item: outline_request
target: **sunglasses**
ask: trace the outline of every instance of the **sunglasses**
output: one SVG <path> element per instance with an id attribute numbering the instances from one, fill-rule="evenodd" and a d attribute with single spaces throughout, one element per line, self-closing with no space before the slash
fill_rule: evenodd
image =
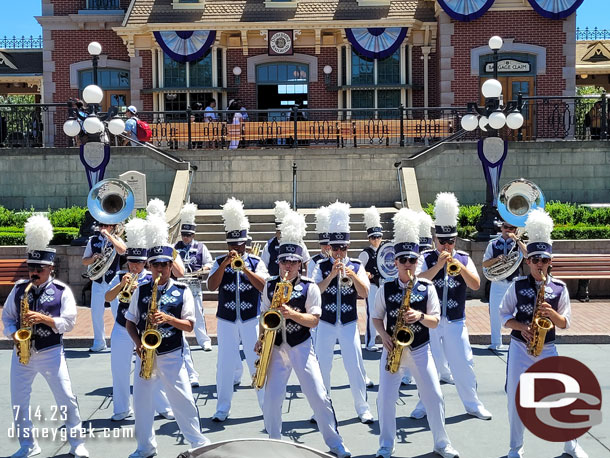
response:
<path id="1" fill-rule="evenodd" d="M 438 238 L 439 244 L 444 245 L 452 245 L 455 243 L 455 239 L 451 238 Z"/>
<path id="2" fill-rule="evenodd" d="M 169 265 L 169 261 L 164 261 L 162 262 L 152 262 L 151 265 L 156 268 L 164 268 Z"/>
<path id="3" fill-rule="evenodd" d="M 380 239 L 383 237 L 379 235 L 373 235 L 368 238 L 373 239 Z"/>
<path id="4" fill-rule="evenodd" d="M 547 258 L 537 257 L 531 257 L 533 258 L 529 258 L 532 264 L 536 264 L 541 263 L 544 265 L 549 263 L 551 259 Z"/>
<path id="5" fill-rule="evenodd" d="M 332 245 L 331 247 L 332 251 L 347 251 L 348 247 L 345 245 Z"/>
<path id="6" fill-rule="evenodd" d="M 31 272 L 35 272 L 39 273 L 43 272 L 44 268 L 43 266 L 28 265 L 28 271 Z"/>
<path id="7" fill-rule="evenodd" d="M 397 258 L 400 264 L 406 264 L 407 262 L 410 264 L 416 264 L 418 260 L 418 258 L 413 257 L 401 256 Z"/>
<path id="8" fill-rule="evenodd" d="M 502 224 L 502 229 L 509 230 L 516 230 L 517 228 L 513 226 L 503 225 Z"/>
<path id="9" fill-rule="evenodd" d="M 191 237 L 195 235 L 191 233 L 183 233 L 185 232 L 181 233 L 181 236 L 184 237 Z"/>
<path id="10" fill-rule="evenodd" d="M 279 261 L 280 264 L 285 265 L 296 265 L 301 261 L 293 260 L 289 260 L 283 259 Z"/>

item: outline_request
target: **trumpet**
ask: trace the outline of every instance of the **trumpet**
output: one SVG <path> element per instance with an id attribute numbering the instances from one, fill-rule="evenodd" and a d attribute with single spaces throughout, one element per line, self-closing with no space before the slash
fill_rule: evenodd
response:
<path id="1" fill-rule="evenodd" d="M 243 259 L 239 254 L 232 259 L 231 264 L 231 268 L 235 271 L 242 271 L 244 267 L 244 263 Z"/>
<path id="2" fill-rule="evenodd" d="M 461 270 L 461 268 L 458 262 L 452 257 L 450 257 L 447 261 L 446 268 L 447 266 L 447 274 L 450 276 L 456 276 L 460 274 Z"/>
<path id="3" fill-rule="evenodd" d="M 340 287 L 345 288 L 351 288 L 353 285 L 353 280 L 348 276 L 346 274 L 345 264 L 341 261 L 336 261 L 341 263 L 342 265 L 341 271 L 339 275 L 339 283 Z"/>
<path id="4" fill-rule="evenodd" d="M 132 295 L 132 291 L 137 287 L 138 278 L 139 274 L 130 273 L 131 277 L 127 284 L 123 288 L 119 293 L 118 298 L 119 302 L 127 304 L 131 302 Z"/>

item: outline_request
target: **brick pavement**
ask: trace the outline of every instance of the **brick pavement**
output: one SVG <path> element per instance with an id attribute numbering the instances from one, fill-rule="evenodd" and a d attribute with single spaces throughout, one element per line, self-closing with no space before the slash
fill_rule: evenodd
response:
<path id="1" fill-rule="evenodd" d="M 569 330 L 558 330 L 558 335 L 564 338 L 570 337 L 567 341 L 585 343 L 610 343 L 610 300 L 593 300 L 588 303 L 582 303 L 578 301 L 572 301 L 572 323 Z M 472 342 L 480 344 L 489 343 L 489 324 L 488 305 L 478 300 L 469 300 L 467 306 L 467 324 Z M 64 336 L 68 339 L 92 339 L 92 331 L 90 310 L 86 307 L 78 307 L 78 314 L 76 326 L 71 332 Z M 204 307 L 209 335 L 216 336 L 216 320 L 215 316 L 216 302 L 212 301 L 205 301 Z M 359 313 L 359 326 L 361 334 L 364 334 L 366 315 L 364 301 L 360 300 L 358 305 Z M 106 309 L 105 315 L 106 331 L 109 338 L 112 329 L 113 321 L 110 309 Z M 508 330 L 503 330 L 503 334 L 509 334 Z M 0 321 L 0 330 L 3 327 Z M 191 332 L 190 336 L 195 336 Z"/>

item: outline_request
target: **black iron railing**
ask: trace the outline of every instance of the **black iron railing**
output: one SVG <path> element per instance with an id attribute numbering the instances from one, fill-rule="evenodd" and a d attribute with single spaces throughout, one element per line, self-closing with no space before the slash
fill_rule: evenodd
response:
<path id="1" fill-rule="evenodd" d="M 0 147 L 31 147 L 54 146 L 56 142 L 58 133 L 65 141 L 65 136 L 62 131 L 63 122 L 67 119 L 68 113 L 66 104 L 12 104 L 8 105 L 0 105 Z"/>
<path id="2" fill-rule="evenodd" d="M 120 0 L 86 0 L 86 9 L 91 10 L 116 10 L 120 9 Z"/>
<path id="3" fill-rule="evenodd" d="M 34 37 L 32 36 L 28 37 L 22 36 L 21 38 L 13 36 L 12 38 L 4 36 L 3 38 L 0 38 L 0 49 L 41 49 L 43 46 L 43 41 L 42 36 Z"/>
<path id="4" fill-rule="evenodd" d="M 576 30 L 576 40 L 583 40 L 581 41 L 590 40 L 605 40 L 610 39 L 610 30 L 606 29 L 598 29 L 597 27 L 590 29 L 586 26 L 584 29 L 578 28 Z"/>

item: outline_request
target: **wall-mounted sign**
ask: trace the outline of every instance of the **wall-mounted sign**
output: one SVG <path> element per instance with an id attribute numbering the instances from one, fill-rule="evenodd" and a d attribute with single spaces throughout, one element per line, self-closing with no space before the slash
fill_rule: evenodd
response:
<path id="1" fill-rule="evenodd" d="M 531 67 L 529 62 L 522 62 L 517 60 L 509 59 L 506 59 L 498 61 L 498 73 L 515 72 L 530 72 Z M 494 71 L 494 62 L 486 63 L 485 71 L 491 73 Z"/>
<path id="2" fill-rule="evenodd" d="M 268 55 L 279 55 L 283 56 L 288 55 L 293 55 L 293 30 L 269 30 L 268 33 Z"/>

